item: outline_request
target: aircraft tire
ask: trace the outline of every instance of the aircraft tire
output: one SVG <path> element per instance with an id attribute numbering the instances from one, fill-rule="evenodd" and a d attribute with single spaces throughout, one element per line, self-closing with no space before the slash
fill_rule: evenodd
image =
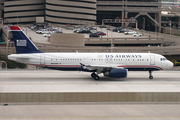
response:
<path id="1" fill-rule="evenodd" d="M 94 77 L 94 80 L 99 80 L 100 77 L 97 75 Z"/>
<path id="2" fill-rule="evenodd" d="M 149 76 L 149 79 L 153 79 L 153 76 Z"/>
<path id="3" fill-rule="evenodd" d="M 96 74 L 94 73 L 92 73 L 91 76 L 93 78 L 95 78 Z"/>

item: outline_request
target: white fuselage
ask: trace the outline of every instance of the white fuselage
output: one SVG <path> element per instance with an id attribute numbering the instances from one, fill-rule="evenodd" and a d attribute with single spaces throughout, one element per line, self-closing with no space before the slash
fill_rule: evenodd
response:
<path id="1" fill-rule="evenodd" d="M 30 54 L 13 54 L 8 56 L 8 59 L 27 64 L 36 66 L 62 70 L 64 69 L 67 70 L 73 69 L 75 70 L 81 68 L 81 64 L 87 65 L 104 66 L 108 66 L 114 68 L 124 68 L 124 69 L 141 71 L 160 70 L 168 69 L 172 68 L 173 65 L 171 61 L 166 60 L 164 56 L 158 54 L 148 53 L 32 53 Z"/>

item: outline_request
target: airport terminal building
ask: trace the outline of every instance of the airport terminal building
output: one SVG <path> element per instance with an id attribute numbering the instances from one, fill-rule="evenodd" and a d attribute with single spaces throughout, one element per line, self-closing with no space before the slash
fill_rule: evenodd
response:
<path id="1" fill-rule="evenodd" d="M 102 20 L 107 19 L 124 19 L 135 18 L 138 22 L 138 28 L 143 29 L 148 29 L 149 25 L 153 30 L 157 29 L 164 23 L 168 24 L 166 23 L 170 22 L 163 18 L 163 20 L 167 22 L 162 22 L 162 4 L 164 1 L 168 3 L 168 0 L 29 0 L 1 0 L 0 17 L 4 19 L 4 24 L 24 24 L 36 22 L 36 17 L 44 17 L 44 21 L 48 23 L 59 24 L 81 25 L 79 24 L 87 25 L 102 24 Z M 123 24 L 118 22 L 116 23 L 109 22 L 104 24 L 112 25 L 121 26 L 133 26 L 136 24 L 127 23 L 129 24 Z M 172 22 L 178 26 L 179 18 Z"/>
<path id="2" fill-rule="evenodd" d="M 90 23 L 94 24 L 96 20 L 96 0 L 47 0 L 6 0 L 8 1 L 4 1 L 4 9 L 2 9 L 2 13 L 1 15 L 4 19 L 4 23 L 7 24 L 17 24 L 15 23 L 23 24 L 36 22 L 36 17 L 44 17 L 45 22 L 59 24 L 85 24 Z M 1 3 L 3 4 L 2 0 Z"/>

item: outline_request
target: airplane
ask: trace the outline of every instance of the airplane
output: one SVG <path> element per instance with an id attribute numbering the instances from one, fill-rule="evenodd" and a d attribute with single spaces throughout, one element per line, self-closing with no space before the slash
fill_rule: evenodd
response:
<path id="1" fill-rule="evenodd" d="M 127 76 L 128 71 L 149 71 L 149 79 L 153 79 L 152 72 L 153 71 L 158 71 L 163 70 L 170 69 L 173 67 L 173 63 L 165 58 L 165 57 L 159 54 L 151 53 L 96 53 L 77 53 L 79 52 L 73 53 L 45 53 L 40 51 L 28 37 L 22 30 L 19 26 L 10 26 L 10 30 L 12 34 L 16 51 L 17 54 L 14 54 L 8 55 L 8 59 L 29 65 L 33 65 L 39 67 L 52 69 L 59 70 L 78 71 L 91 72 L 91 76 L 94 80 L 98 80 L 100 79 L 99 74 L 103 73 L 105 77 L 116 78 L 126 78 Z"/>

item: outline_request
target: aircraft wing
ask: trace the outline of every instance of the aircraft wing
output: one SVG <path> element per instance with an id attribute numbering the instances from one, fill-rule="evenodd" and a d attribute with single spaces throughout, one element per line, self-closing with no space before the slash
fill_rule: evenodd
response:
<path id="1" fill-rule="evenodd" d="M 117 67 L 119 69 L 123 69 L 123 67 L 118 67 L 119 65 L 120 64 L 116 65 L 115 64 L 111 65 L 89 65 L 81 64 L 81 65 L 84 69 L 93 70 L 98 69 L 96 70 L 102 71 L 104 69 L 117 69 Z"/>

